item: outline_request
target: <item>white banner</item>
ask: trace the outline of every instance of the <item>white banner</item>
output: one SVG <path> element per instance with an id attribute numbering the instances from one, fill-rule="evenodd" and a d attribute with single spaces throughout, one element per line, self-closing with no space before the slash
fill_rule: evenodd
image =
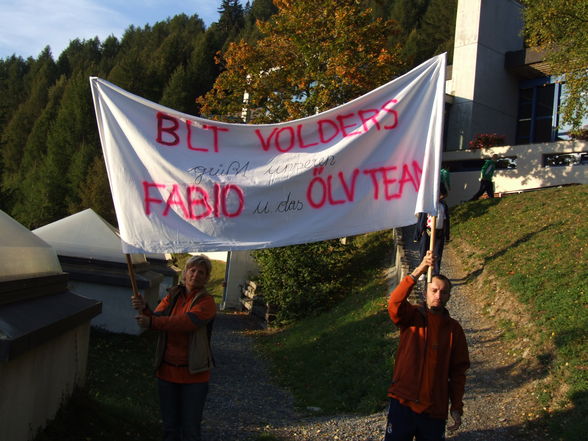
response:
<path id="1" fill-rule="evenodd" d="M 175 252 L 216 251 L 263 248 L 318 241 L 413 224 L 416 212 L 436 212 L 439 180 L 445 72 L 444 54 L 433 58 L 406 74 L 346 104 L 311 117 L 279 124 L 254 125 L 221 123 L 184 114 L 143 99 L 96 77 L 90 78 L 100 136 L 123 245 L 123 252 Z"/>

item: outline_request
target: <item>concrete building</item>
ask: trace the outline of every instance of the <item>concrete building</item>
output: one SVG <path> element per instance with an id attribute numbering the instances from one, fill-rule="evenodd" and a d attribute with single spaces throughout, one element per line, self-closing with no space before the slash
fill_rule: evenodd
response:
<path id="1" fill-rule="evenodd" d="M 229 252 L 227 261 L 226 274 L 225 280 L 226 284 L 221 309 L 241 309 L 241 287 L 247 283 L 258 271 L 257 265 L 250 252 L 246 250 L 235 251 Z"/>
<path id="2" fill-rule="evenodd" d="M 92 325 L 113 332 L 138 335 L 144 331 L 136 324 L 134 318 L 136 314 L 130 303 L 132 291 L 126 258 L 123 254 L 119 235 L 117 230 L 92 210 L 88 209 L 34 230 L 32 232 L 52 246 L 56 251 L 64 271 L 69 274 L 69 285 L 71 289 L 89 298 L 96 299 L 103 303 L 103 313 L 92 321 Z M 132 254 L 131 259 L 134 269 L 138 289 L 150 305 L 155 306 L 159 303 L 160 285 L 164 279 L 164 275 L 157 271 L 155 266 L 151 265 L 143 254 Z"/>
<path id="3" fill-rule="evenodd" d="M 470 198 L 478 188 L 479 173 L 484 158 L 496 153 L 500 158 L 495 176 L 496 193 L 506 193 L 573 183 L 588 183 L 588 146 L 586 142 L 569 140 L 566 127 L 559 123 L 558 109 L 565 92 L 565 84 L 561 84 L 551 73 L 541 54 L 525 47 L 522 35 L 523 24 L 522 5 L 514 0 L 458 0 L 453 60 L 447 60 L 450 66 L 446 83 L 447 105 L 443 161 L 450 168 L 452 188 L 448 200 L 449 205 L 455 205 Z M 505 136 L 507 146 L 482 150 L 468 150 L 468 142 L 478 133 L 496 133 Z"/>
<path id="4" fill-rule="evenodd" d="M 89 341 L 90 321 L 101 312 L 101 302 L 76 295 L 67 288 L 67 277 L 60 265 L 55 250 L 5 213 L 0 210 L 0 391 L 0 440 L 11 441 L 30 441 L 54 417 L 62 404 L 68 400 L 74 390 L 85 383 Z"/>
<path id="5" fill-rule="evenodd" d="M 150 265 L 150 269 L 155 272 L 160 273 L 163 277 L 159 286 L 159 300 L 166 296 L 169 288 L 178 284 L 181 271 L 181 269 L 176 267 L 173 263 L 171 254 L 165 254 L 149 253 L 144 256 Z"/>

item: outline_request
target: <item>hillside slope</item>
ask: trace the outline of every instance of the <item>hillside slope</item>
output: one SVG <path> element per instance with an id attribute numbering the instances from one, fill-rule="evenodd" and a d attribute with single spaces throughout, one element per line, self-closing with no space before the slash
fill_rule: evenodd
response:
<path id="1" fill-rule="evenodd" d="M 554 439 L 572 440 L 588 430 L 588 354 L 588 293 L 585 286 L 588 273 L 588 185 L 558 188 L 463 204 L 454 209 L 452 215 L 452 249 L 466 271 L 466 276 L 478 294 L 480 310 L 501 330 L 501 341 L 510 353 L 513 365 L 518 365 L 518 374 L 534 380 L 534 387 L 525 399 L 535 402 L 535 411 L 529 416 L 530 426 L 542 429 L 547 426 Z"/>

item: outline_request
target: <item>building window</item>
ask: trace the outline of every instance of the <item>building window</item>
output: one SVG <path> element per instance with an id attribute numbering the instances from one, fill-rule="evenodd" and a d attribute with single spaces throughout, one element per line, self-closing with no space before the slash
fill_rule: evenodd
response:
<path id="1" fill-rule="evenodd" d="M 519 102 L 517 126 L 516 144 L 525 144 L 543 142 L 551 142 L 561 140 L 570 140 L 569 133 L 570 127 L 560 122 L 559 107 L 566 97 L 567 89 L 565 84 L 560 78 L 550 77 L 536 79 L 521 81 L 519 93 Z M 588 125 L 588 114 L 581 125 Z"/>
<path id="2" fill-rule="evenodd" d="M 551 82 L 549 77 L 541 79 L 521 82 L 521 87 L 519 93 L 519 103 L 516 142 L 518 144 L 524 144 L 542 142 L 550 142 L 556 140 L 557 130 L 557 113 L 562 85 Z"/>
<path id="3" fill-rule="evenodd" d="M 575 153 L 565 153 L 543 154 L 543 167 L 565 166 L 578 165 L 588 165 L 588 152 L 579 152 Z"/>
<path id="4" fill-rule="evenodd" d="M 443 166 L 452 173 L 455 172 L 469 172 L 474 171 L 479 172 L 484 164 L 485 159 L 467 159 L 469 160 L 451 161 L 444 161 Z M 497 170 L 511 170 L 517 168 L 517 156 L 504 156 L 497 159 Z"/>

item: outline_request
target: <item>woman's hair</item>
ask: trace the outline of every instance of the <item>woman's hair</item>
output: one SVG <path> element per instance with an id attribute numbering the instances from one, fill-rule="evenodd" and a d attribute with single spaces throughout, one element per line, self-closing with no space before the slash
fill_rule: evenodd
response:
<path id="1" fill-rule="evenodd" d="M 191 267 L 195 266 L 200 265 L 204 266 L 206 268 L 207 276 L 210 276 L 212 269 L 212 264 L 210 260 L 206 255 L 201 254 L 199 255 L 195 255 L 189 258 L 185 263 L 184 272 Z"/>

